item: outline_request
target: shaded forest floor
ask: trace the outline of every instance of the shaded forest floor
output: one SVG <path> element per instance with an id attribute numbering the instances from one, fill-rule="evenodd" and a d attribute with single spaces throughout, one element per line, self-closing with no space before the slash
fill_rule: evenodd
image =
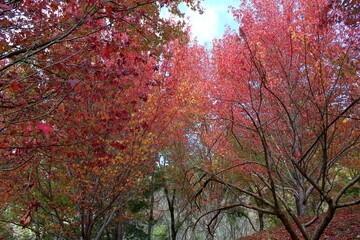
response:
<path id="1" fill-rule="evenodd" d="M 342 209 L 337 210 L 333 219 L 330 223 L 325 232 L 321 238 L 323 240 L 360 240 L 360 206 L 354 206 L 354 207 Z M 271 240 L 291 240 L 289 235 L 283 226 L 281 226 L 276 228 L 265 230 L 259 233 L 237 239 L 240 240 Z M 298 232 L 300 236 L 300 231 L 298 231 Z"/>

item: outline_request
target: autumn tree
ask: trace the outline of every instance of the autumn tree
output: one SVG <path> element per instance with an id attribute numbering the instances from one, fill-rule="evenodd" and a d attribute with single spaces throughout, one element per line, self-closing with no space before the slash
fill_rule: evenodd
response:
<path id="1" fill-rule="evenodd" d="M 2 100 L 1 104 L 2 114 L 2 135 L 5 136 L 1 146 L 4 151 L 11 149 L 12 153 L 1 165 L 2 171 L 11 171 L 27 162 L 33 158 L 32 154 L 34 138 L 32 136 L 34 131 L 42 131 L 46 134 L 54 129 L 43 120 L 60 106 L 70 94 L 74 95 L 74 87 L 87 84 L 90 77 L 99 77 L 99 73 L 118 67 L 116 71 L 106 76 L 106 81 L 122 76 L 132 74 L 134 69 L 125 67 L 126 58 L 123 52 L 136 51 L 148 51 L 147 55 L 151 54 L 155 56 L 159 55 L 163 42 L 180 35 L 182 24 L 164 20 L 160 17 L 159 8 L 166 5 L 173 13 L 181 14 L 176 7 L 180 1 L 146 1 L 142 2 L 134 1 L 117 2 L 113 1 L 46 2 L 29 0 L 27 1 L 7 1 L 1 4 L 2 27 L 1 36 L 1 54 Z M 30 122 L 34 125 L 34 129 L 29 129 Z M 188 5 L 193 2 L 187 1 Z"/>
<path id="2" fill-rule="evenodd" d="M 211 129 L 215 127 L 209 119 L 211 116 L 212 100 L 206 92 L 211 86 L 208 81 L 215 80 L 211 67 L 210 55 L 205 48 L 194 43 L 181 47 L 175 42 L 168 47 L 167 54 L 172 56 L 163 60 L 159 70 L 162 74 L 161 86 L 164 94 L 170 90 L 172 98 L 161 96 L 161 100 L 166 102 L 166 112 L 159 114 L 168 117 L 168 124 L 166 128 L 160 128 L 162 132 L 159 139 L 159 159 L 158 170 L 163 192 L 157 191 L 157 197 L 162 196 L 158 207 L 153 209 L 158 217 L 154 229 L 165 225 L 164 235 L 171 239 L 181 238 L 186 239 L 202 238 L 211 239 L 218 235 L 224 237 L 236 237 L 227 229 L 232 227 L 224 224 L 231 218 L 226 214 L 213 213 L 202 217 L 203 213 L 219 206 L 225 202 L 230 202 L 234 196 L 226 187 L 213 183 L 205 190 L 198 192 L 196 186 L 203 176 L 202 172 L 197 170 L 198 168 L 219 167 L 219 164 L 227 165 L 217 160 L 218 156 L 213 157 L 213 140 L 218 138 Z M 221 151 L 227 151 L 224 147 Z M 159 212 L 162 213 L 159 218 Z"/>
<path id="3" fill-rule="evenodd" d="M 0 169 L 1 193 L 0 211 L 2 221 L 32 229 L 38 237 L 48 234 L 53 237 L 99 239 L 113 219 L 124 217 L 123 209 L 129 195 L 134 191 L 138 179 L 148 172 L 154 163 L 154 155 L 151 149 L 155 143 L 156 135 L 155 130 L 162 119 L 157 119 L 154 93 L 158 91 L 157 70 L 164 42 L 183 36 L 182 23 L 161 19 L 160 8 L 167 7 L 173 13 L 179 15 L 178 4 L 184 2 L 194 8 L 198 8 L 198 1 L 66 1 L 53 2 L 27 0 L 23 1 L 5 1 L 0 4 L 0 12 L 2 25 L 0 65 L 1 83 L 1 157 Z"/>
<path id="4" fill-rule="evenodd" d="M 347 193 L 358 186 L 359 173 L 349 174 L 348 169 L 358 166 L 359 128 L 359 113 L 358 66 L 359 30 L 340 22 L 330 20 L 334 10 L 340 15 L 345 13 L 335 8 L 330 11 L 323 11 L 330 6 L 328 1 L 261 1 L 253 0 L 242 3 L 239 8 L 232 11 L 240 26 L 238 33 L 229 32 L 224 39 L 216 41 L 212 52 L 215 66 L 218 72 L 218 80 L 209 82 L 214 86 L 210 89 L 214 103 L 213 117 L 223 129 L 220 133 L 228 139 L 225 143 L 231 143 L 233 149 L 226 159 L 232 159 L 232 166 L 209 169 L 201 169 L 206 176 L 200 186 L 200 191 L 212 182 L 223 184 L 239 194 L 247 196 L 251 201 L 241 198 L 234 204 L 218 208 L 222 210 L 237 207 L 245 207 L 276 217 L 281 220 L 292 239 L 319 239 L 321 235 L 333 217 L 337 209 L 354 205 L 360 203 L 359 198 L 349 199 L 345 197 Z M 220 149 L 224 142 L 218 140 L 213 142 Z M 301 217 L 313 215 L 309 221 L 303 222 Z M 229 179 L 229 172 L 239 177 Z M 346 164 L 347 159 L 351 161 L 353 166 Z"/>
<path id="5" fill-rule="evenodd" d="M 190 199 L 193 194 L 191 184 L 186 177 L 187 172 L 195 165 L 199 163 L 194 157 L 198 149 L 196 137 L 198 132 L 202 126 L 203 122 L 208 111 L 206 109 L 210 107 L 209 98 L 202 94 L 202 88 L 206 78 L 210 75 L 207 66 L 209 63 L 209 57 L 203 47 L 194 42 L 180 47 L 179 42 L 174 42 L 168 46 L 166 53 L 169 57 L 163 59 L 161 66 L 159 70 L 163 77 L 161 86 L 164 93 L 169 92 L 171 96 L 166 98 L 159 95 L 160 99 L 159 103 L 168 105 L 163 114 L 167 119 L 168 124 L 165 128 L 161 128 L 162 133 L 159 139 L 159 171 L 161 175 L 161 182 L 167 211 L 162 218 L 162 223 L 167 225 L 167 229 L 166 233 L 169 239 L 176 239 L 180 236 L 185 237 L 187 234 L 186 228 L 196 220 L 197 209 Z"/>

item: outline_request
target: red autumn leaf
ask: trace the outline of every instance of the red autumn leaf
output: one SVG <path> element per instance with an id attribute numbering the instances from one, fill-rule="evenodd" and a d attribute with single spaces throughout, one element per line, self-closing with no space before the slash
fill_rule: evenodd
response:
<path id="1" fill-rule="evenodd" d="M 51 126 L 48 124 L 42 123 L 38 123 L 37 128 L 38 129 L 42 131 L 43 131 L 44 135 L 47 136 L 51 133 L 53 132 L 53 130 L 52 126 Z"/>

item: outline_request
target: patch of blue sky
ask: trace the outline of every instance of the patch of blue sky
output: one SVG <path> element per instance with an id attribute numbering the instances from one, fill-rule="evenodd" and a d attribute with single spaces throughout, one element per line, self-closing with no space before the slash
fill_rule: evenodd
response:
<path id="1" fill-rule="evenodd" d="M 212 40 L 221 38 L 225 32 L 227 26 L 233 29 L 237 29 L 238 25 L 235 21 L 229 9 L 229 6 L 238 7 L 240 2 L 239 0 L 205 0 L 201 3 L 205 13 L 201 14 L 193 11 L 184 5 L 180 5 L 180 10 L 185 13 L 185 17 L 189 26 L 191 26 L 191 34 L 193 38 L 197 40 L 200 44 L 205 45 L 211 44 Z M 161 13 L 166 17 L 168 14 L 165 9 Z"/>

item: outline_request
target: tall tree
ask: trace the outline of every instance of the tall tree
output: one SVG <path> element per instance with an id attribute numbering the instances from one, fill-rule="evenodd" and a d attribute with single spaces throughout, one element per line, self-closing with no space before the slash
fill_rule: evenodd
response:
<path id="1" fill-rule="evenodd" d="M 224 39 L 217 41 L 213 49 L 214 63 L 218 71 L 218 79 L 211 89 L 216 109 L 214 115 L 219 119 L 236 155 L 228 155 L 234 160 L 231 167 L 207 170 L 208 178 L 204 178 L 203 186 L 212 181 L 224 184 L 236 192 L 246 195 L 257 202 L 240 201 L 233 205 L 221 208 L 244 206 L 279 218 L 293 239 L 301 239 L 296 230 L 306 239 L 319 239 L 337 209 L 360 203 L 359 198 L 348 200 L 344 197 L 350 189 L 357 186 L 360 176 L 347 174 L 348 168 L 344 161 L 349 158 L 358 165 L 359 129 L 359 111 L 358 68 L 359 30 L 335 21 L 328 21 L 324 9 L 329 6 L 329 1 L 262 1 L 253 0 L 242 3 L 233 13 L 240 25 L 239 32 L 227 34 Z M 224 173 L 236 171 L 239 178 L 229 179 Z M 308 222 L 302 222 L 301 217 L 306 216 L 311 212 L 314 217 Z M 340 178 L 340 174 L 345 174 L 347 179 Z M 308 227 L 315 224 L 315 231 Z M 217 142 L 220 150 L 221 141 Z"/>
<path id="2" fill-rule="evenodd" d="M 162 101 L 166 101 L 167 108 L 164 113 L 168 120 L 168 127 L 160 129 L 164 132 L 160 136 L 161 141 L 158 149 L 161 153 L 161 159 L 159 165 L 162 175 L 162 181 L 165 201 L 167 205 L 168 212 L 164 219 L 168 219 L 169 239 L 176 239 L 180 236 L 186 237 L 189 233 L 186 230 L 186 223 L 193 223 L 197 211 L 190 198 L 193 194 L 191 185 L 186 176 L 193 166 L 200 162 L 194 158 L 200 148 L 197 133 L 202 127 L 209 105 L 209 98 L 202 94 L 202 89 L 206 80 L 209 75 L 209 70 L 207 66 L 209 63 L 209 58 L 204 47 L 200 46 L 196 43 L 180 46 L 178 42 L 174 42 L 168 48 L 168 55 L 172 56 L 163 60 L 160 70 L 163 74 L 163 83 L 164 92 L 169 91 L 171 98 L 165 98 L 161 96 Z"/>
<path id="3" fill-rule="evenodd" d="M 24 1 L 6 1 L 0 4 L 2 30 L 0 34 L 1 48 L 0 63 L 1 85 L 1 120 L 0 207 L 1 220 L 33 229 L 37 235 L 47 233 L 67 238 L 99 239 L 113 218 L 122 216 L 122 209 L 137 183 L 137 179 L 150 170 L 154 163 L 151 146 L 155 144 L 156 134 L 154 130 L 161 119 L 156 119 L 156 103 L 150 96 L 159 90 L 156 86 L 158 63 L 164 44 L 172 39 L 184 36 L 181 23 L 160 18 L 160 7 L 166 7 L 179 16 L 178 3 L 184 2 L 194 8 L 198 7 L 199 1 L 66 1 L 53 2 L 28 0 Z"/>

